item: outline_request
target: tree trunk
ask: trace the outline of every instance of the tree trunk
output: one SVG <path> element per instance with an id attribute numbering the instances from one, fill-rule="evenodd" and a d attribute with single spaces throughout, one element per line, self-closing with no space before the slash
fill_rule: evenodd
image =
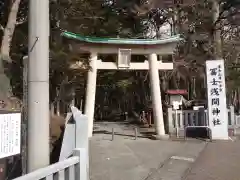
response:
<path id="1" fill-rule="evenodd" d="M 5 103 L 1 104 L 1 108 L 0 106 L 1 109 L 6 109 L 13 108 L 11 104 L 14 103 L 13 101 L 9 99 L 12 95 L 12 90 L 10 82 L 10 78 L 6 75 L 4 61 L 6 61 L 11 62 L 9 53 L 10 55 L 10 50 L 12 39 L 16 25 L 17 21 L 17 15 L 19 7 L 21 0 L 14 0 L 11 5 L 10 12 L 8 16 L 8 20 L 3 30 L 3 35 L 1 44 L 0 55 L 0 100 L 1 100 Z"/>
<path id="2" fill-rule="evenodd" d="M 3 36 L 1 46 L 1 55 L 4 60 L 6 60 L 10 61 L 10 55 L 9 57 L 10 52 L 10 48 L 12 40 L 12 39 L 17 22 L 17 17 L 18 11 L 20 4 L 21 0 L 13 0 L 12 4 L 11 5 L 10 12 L 8 18 L 8 20 L 6 26 L 3 31 Z"/>
<path id="3" fill-rule="evenodd" d="M 222 57 L 222 49 L 221 32 L 221 26 L 219 22 L 217 22 L 219 18 L 219 16 L 220 12 L 219 14 L 220 9 L 218 0 L 213 0 L 212 3 L 213 22 L 215 25 L 213 32 L 213 39 L 214 53 L 214 57 L 217 61 L 217 59 L 221 59 Z"/>

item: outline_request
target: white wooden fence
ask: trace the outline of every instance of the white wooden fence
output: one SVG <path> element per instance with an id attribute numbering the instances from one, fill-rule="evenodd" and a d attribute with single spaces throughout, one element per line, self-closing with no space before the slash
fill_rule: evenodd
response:
<path id="1" fill-rule="evenodd" d="M 176 111 L 171 108 L 168 108 L 168 129 L 170 134 L 172 134 L 176 133 L 176 130 L 179 129 L 179 130 L 184 129 L 185 126 L 207 126 L 209 125 L 208 118 L 208 110 L 204 110 L 204 113 L 201 113 L 200 110 L 178 110 Z M 228 121 L 229 129 L 235 129 L 240 128 L 240 116 L 236 115 L 235 116 L 234 109 L 232 106 L 228 109 L 227 108 L 228 114 Z"/>
<path id="2" fill-rule="evenodd" d="M 68 115 L 66 121 L 73 117 L 74 121 L 69 124 L 66 124 L 61 152 L 60 158 L 61 157 L 60 161 L 56 163 L 51 165 L 37 170 L 23 176 L 19 177 L 13 180 L 89 180 L 89 165 L 88 142 L 88 134 L 87 132 L 88 128 L 88 124 L 87 117 L 81 114 L 81 111 L 74 107 L 71 107 L 72 114 Z"/>
<path id="3" fill-rule="evenodd" d="M 39 169 L 33 172 L 20 177 L 13 180 L 83 180 L 83 174 L 85 170 L 86 172 L 86 166 L 82 166 L 81 161 L 81 157 L 86 155 L 86 151 L 83 149 L 75 149 L 74 152 L 73 156 L 63 161 L 54 164 L 44 168 Z"/>

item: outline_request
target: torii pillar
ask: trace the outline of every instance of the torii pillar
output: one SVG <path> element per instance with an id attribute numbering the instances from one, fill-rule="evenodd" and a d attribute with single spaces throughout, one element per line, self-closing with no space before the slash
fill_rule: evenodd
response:
<path id="1" fill-rule="evenodd" d="M 89 61 L 91 69 L 91 70 L 88 71 L 87 81 L 86 94 L 84 110 L 84 112 L 87 116 L 89 120 L 89 125 L 88 123 L 89 131 L 89 137 L 93 136 L 92 135 L 93 127 L 94 116 L 95 102 L 96 89 L 97 71 L 97 59 L 98 57 L 96 52 L 91 52 Z"/>
<path id="2" fill-rule="evenodd" d="M 162 102 L 161 95 L 160 82 L 158 68 L 157 69 L 158 65 L 157 55 L 155 54 L 150 54 L 149 57 L 148 62 L 149 60 L 149 70 L 151 89 L 152 102 L 153 110 L 153 114 L 155 121 L 155 125 L 156 133 L 157 135 L 162 137 L 165 135 L 165 131 L 163 117 Z"/>
<path id="3" fill-rule="evenodd" d="M 71 46 L 73 51 L 82 52 L 86 52 L 90 53 L 90 64 L 91 68 L 88 72 L 87 88 L 86 93 L 85 111 L 83 112 L 88 116 L 89 122 L 89 137 L 93 136 L 92 135 L 93 129 L 94 113 L 95 101 L 96 90 L 97 70 L 149 70 L 150 74 L 151 90 L 153 110 L 153 113 L 155 121 L 155 125 L 156 133 L 158 138 L 165 138 L 167 137 L 165 132 L 162 107 L 161 92 L 159 74 L 159 70 L 173 70 L 173 63 L 164 63 L 158 60 L 157 55 L 169 55 L 173 54 L 177 44 L 181 39 L 179 36 L 175 36 L 164 39 L 130 39 L 108 38 L 96 38 L 86 37 L 76 34 L 69 32 L 65 32 L 61 35 L 71 40 Z M 98 59 L 98 54 L 118 54 L 118 58 L 117 62 L 104 62 Z M 137 63 L 131 63 L 131 54 L 143 55 L 147 55 L 148 59 L 143 62 Z M 71 65 L 71 69 L 81 69 L 82 67 L 81 61 Z"/>

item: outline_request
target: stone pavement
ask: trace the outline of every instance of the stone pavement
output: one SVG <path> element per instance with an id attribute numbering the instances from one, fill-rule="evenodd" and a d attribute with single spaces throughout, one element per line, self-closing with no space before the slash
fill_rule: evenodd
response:
<path id="1" fill-rule="evenodd" d="M 208 143 L 206 147 L 202 152 L 201 154 L 195 162 L 192 167 L 186 175 L 185 180 L 239 180 L 240 178 L 240 141 L 238 140 L 233 142 L 229 141 L 223 142 L 217 141 L 219 142 Z"/>
<path id="2" fill-rule="evenodd" d="M 126 126 L 122 127 L 115 124 L 114 127 L 119 135 L 115 135 L 114 140 L 111 142 L 111 134 L 98 133 L 93 136 L 90 142 L 90 179 L 93 180 L 181 180 L 182 177 L 198 156 L 200 152 L 204 149 L 206 143 L 201 141 L 184 142 L 176 141 L 164 141 L 152 140 L 145 138 L 139 138 L 135 141 L 133 136 L 134 132 L 132 128 L 126 128 Z M 113 126 L 112 125 L 103 128 L 98 132 L 110 131 Z"/>

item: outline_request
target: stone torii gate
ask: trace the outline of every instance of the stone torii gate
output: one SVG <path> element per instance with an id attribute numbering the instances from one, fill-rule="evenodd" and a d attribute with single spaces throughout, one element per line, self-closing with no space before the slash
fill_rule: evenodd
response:
<path id="1" fill-rule="evenodd" d="M 158 138 L 166 138 L 164 126 L 163 114 L 161 97 L 160 86 L 159 74 L 159 70 L 173 70 L 173 63 L 164 63 L 158 60 L 158 55 L 169 55 L 173 54 L 176 47 L 177 43 L 181 40 L 179 36 L 175 36 L 164 39 L 130 39 L 110 38 L 106 38 L 86 37 L 76 34 L 69 32 L 63 32 L 62 36 L 70 40 L 71 42 L 72 51 L 90 53 L 90 62 L 91 70 L 88 71 L 87 88 L 85 106 L 84 112 L 87 116 L 89 120 L 89 137 L 92 136 L 94 116 L 95 99 L 96 89 L 97 74 L 97 70 L 149 70 L 150 77 L 151 91 L 153 110 L 153 114 L 155 123 L 156 133 Z M 117 54 L 118 56 L 117 62 L 104 62 L 98 59 L 98 54 Z M 143 62 L 137 63 L 131 62 L 131 55 L 147 55 L 148 59 Z M 72 64 L 72 68 L 77 69 L 81 67 L 81 63 L 77 63 L 73 65 Z"/>

